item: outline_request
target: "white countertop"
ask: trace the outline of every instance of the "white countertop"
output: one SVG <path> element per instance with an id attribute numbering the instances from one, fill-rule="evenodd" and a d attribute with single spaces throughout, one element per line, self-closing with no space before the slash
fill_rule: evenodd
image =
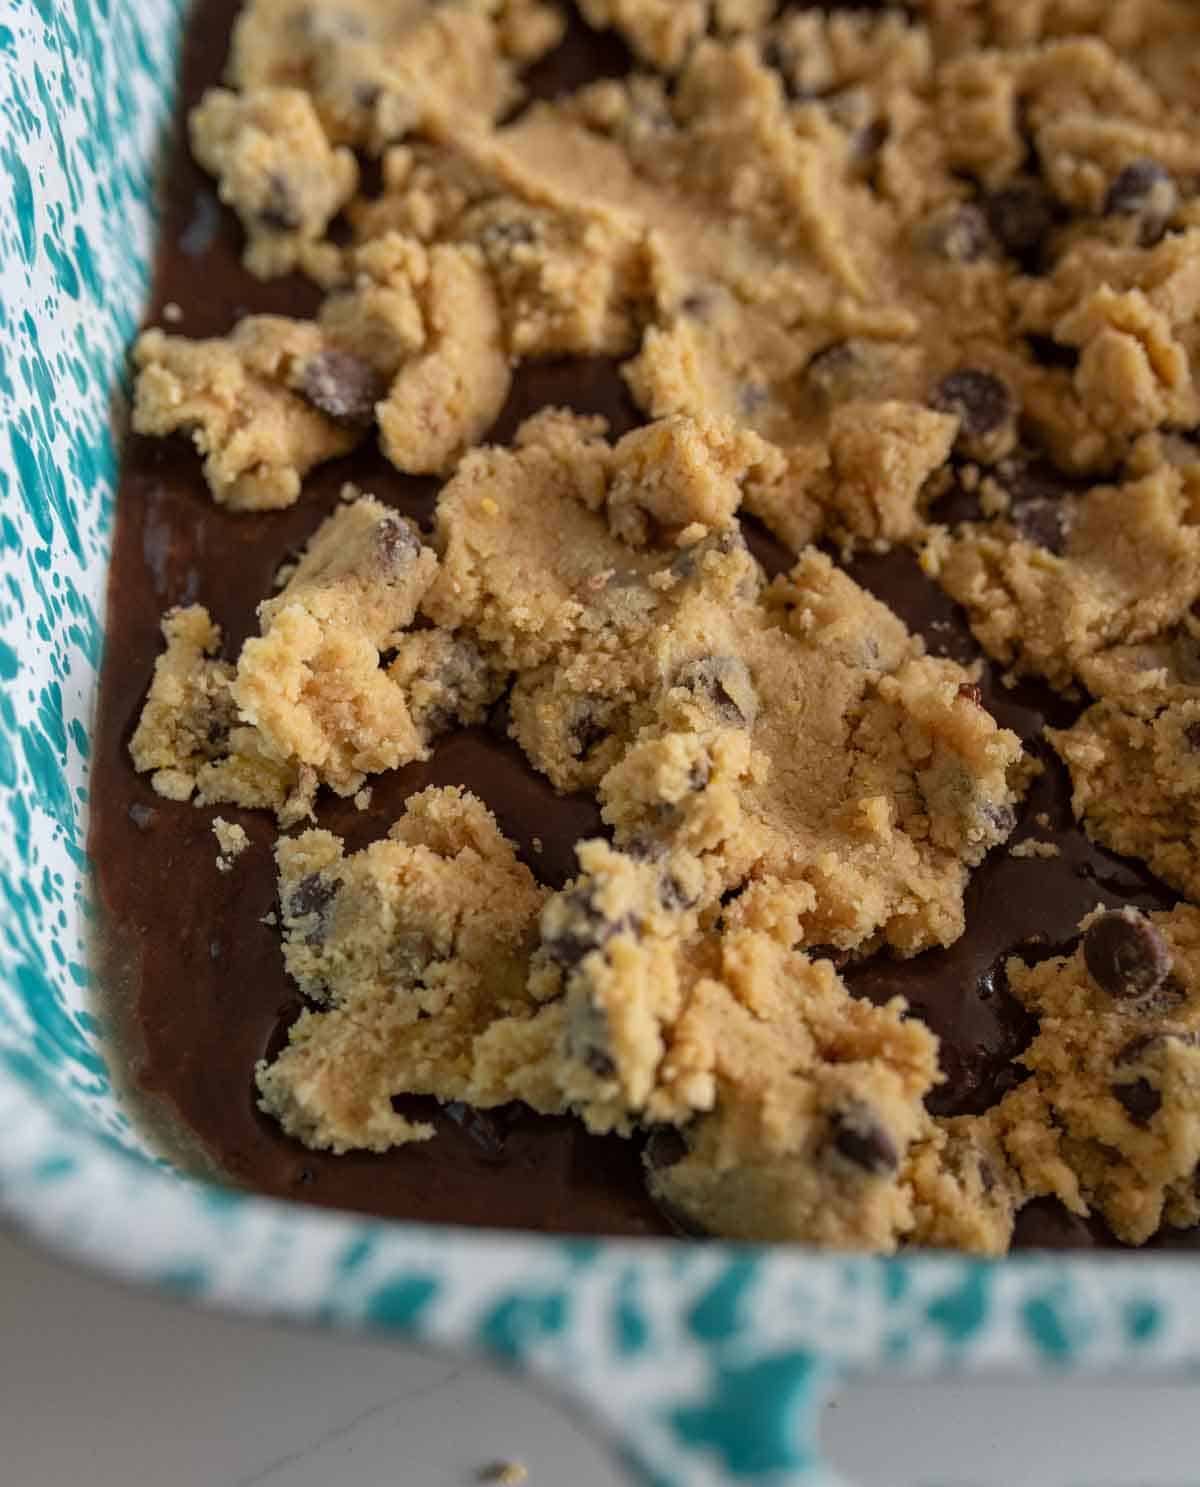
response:
<path id="1" fill-rule="evenodd" d="M 490 1368 L 409 1349 L 215 1317 L 144 1296 L 60 1266 L 0 1233 L 0 1482 L 5 1487 L 370 1487 L 468 1487 L 491 1462 L 520 1461 L 529 1469 L 528 1487 L 632 1487 L 602 1441 L 557 1404 Z M 1041 1384 L 862 1385 L 833 1403 L 825 1419 L 827 1440 L 851 1487 L 1200 1487 L 1200 1383 L 1081 1387 Z"/>

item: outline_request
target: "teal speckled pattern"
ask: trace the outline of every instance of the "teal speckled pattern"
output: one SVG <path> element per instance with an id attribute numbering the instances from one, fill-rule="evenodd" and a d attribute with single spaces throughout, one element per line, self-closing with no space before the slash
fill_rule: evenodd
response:
<path id="1" fill-rule="evenodd" d="M 1000 1367 L 1048 1371 L 1195 1369 L 1200 1363 L 1200 1268 L 1194 1260 L 1021 1258 L 996 1264 L 923 1254 L 887 1261 L 706 1245 L 574 1242 L 377 1223 L 251 1198 L 180 1177 L 147 1155 L 114 1098 L 88 990 L 85 845 L 88 737 L 102 638 L 104 571 L 116 466 L 109 409 L 121 402 L 125 350 L 145 294 L 154 228 L 151 183 L 161 131 L 169 113 L 180 4 L 173 0 L 0 0 L 0 172 L 6 191 L 0 226 L 0 1131 L 0 1204 L 6 1217 L 55 1250 L 140 1284 L 229 1310 L 360 1328 L 485 1352 L 537 1373 L 606 1422 L 644 1481 L 668 1487 L 833 1483 L 814 1438 L 820 1400 L 848 1372 L 877 1366 L 912 1372 Z"/>

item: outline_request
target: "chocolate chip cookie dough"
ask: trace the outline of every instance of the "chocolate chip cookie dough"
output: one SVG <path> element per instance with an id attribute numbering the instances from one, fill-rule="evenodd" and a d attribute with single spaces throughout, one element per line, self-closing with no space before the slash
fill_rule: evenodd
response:
<path id="1" fill-rule="evenodd" d="M 275 843 L 284 962 L 308 1006 L 255 1074 L 261 1107 L 311 1149 L 378 1152 L 434 1135 L 403 1103 L 413 1095 L 484 1112 L 513 1104 L 643 1142 L 648 1191 L 681 1229 L 886 1251 L 914 1242 L 1002 1253 L 1023 1206 L 1044 1194 L 1104 1219 L 1125 1243 L 1200 1219 L 1190 1051 L 1200 935 L 1189 914 L 1095 909 L 1067 946 L 1018 948 L 1004 983 L 1039 1026 L 998 1103 L 970 1114 L 931 1115 L 951 1071 L 934 1033 L 896 996 L 874 1005 L 853 994 L 855 966 L 953 948 L 963 934 L 972 872 L 1007 844 L 1038 771 L 1068 767 L 1077 819 L 1095 843 L 1142 860 L 1181 896 L 1200 898 L 1200 463 L 1194 329 L 1200 298 L 1200 139 L 1189 104 L 1200 63 L 1200 22 L 1184 3 L 977 5 L 958 0 L 822 12 L 745 0 L 629 4 L 579 0 L 581 19 L 628 42 L 640 65 L 522 105 L 522 76 L 562 39 L 564 8 L 532 0 L 250 1 L 236 25 L 226 78 L 191 114 L 191 148 L 244 229 L 246 268 L 265 283 L 298 272 L 313 284 L 310 313 L 250 315 L 206 338 L 148 330 L 136 344 L 135 429 L 191 435 L 213 500 L 237 514 L 293 506 L 321 465 L 376 445 L 395 472 L 438 479 L 427 523 L 353 487 L 260 594 L 258 631 L 227 652 L 204 593 L 163 616 L 165 644 L 129 749 L 166 800 L 272 811 L 288 832 L 342 796 L 369 812 L 372 786 L 485 719 L 559 792 L 594 797 L 602 831 L 577 842 L 576 874 L 557 893 L 470 790 L 426 787 L 359 849 L 319 825 Z M 904 546 L 965 613 L 977 643 L 1014 688 L 1034 677 L 1061 693 L 1053 727 L 1029 749 L 984 706 L 984 666 L 940 654 L 838 564 Z M 624 433 L 548 400 L 492 438 L 523 365 L 615 357 L 644 424 Z M 767 574 L 754 552 L 759 522 L 793 557 Z M 1024 836 L 1012 854 L 1030 862 L 1059 848 Z"/>

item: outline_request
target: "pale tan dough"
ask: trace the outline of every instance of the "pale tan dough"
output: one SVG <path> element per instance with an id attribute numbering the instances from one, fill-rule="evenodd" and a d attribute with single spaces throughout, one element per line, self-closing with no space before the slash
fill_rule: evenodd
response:
<path id="1" fill-rule="evenodd" d="M 218 180 L 219 198 L 237 211 L 248 240 L 244 258 L 249 271 L 262 278 L 275 277 L 301 267 L 318 279 L 337 269 L 338 251 L 321 242 L 332 219 L 356 192 L 360 176 L 353 153 L 345 147 L 331 148 L 308 94 L 298 89 L 265 87 L 238 95 L 223 89 L 209 89 L 189 117 L 190 137 L 196 160 Z"/>
<path id="2" fill-rule="evenodd" d="M 812 942 L 864 948 L 881 939 L 906 954 L 959 936 L 967 870 L 1011 831 L 1024 781 L 1020 745 L 975 702 L 963 667 L 926 658 L 898 620 L 815 551 L 763 594 L 762 576 L 735 529 L 682 528 L 675 545 L 628 547 L 606 531 L 605 517 L 627 525 L 627 506 L 613 497 L 659 439 L 661 477 L 674 485 L 668 510 L 680 520 L 729 485 L 727 445 L 681 441 L 678 423 L 628 435 L 610 450 L 590 423 L 545 415 L 524 428 L 516 451 L 489 450 L 469 456 L 439 502 L 437 543 L 443 560 L 422 607 L 442 627 L 470 629 L 518 673 L 510 704 L 513 736 L 561 789 L 595 786 L 619 842 L 685 847 L 705 858 L 712 898 L 757 874 L 786 879 L 795 898 L 796 928 Z M 546 521 L 531 533 L 525 515 L 533 492 Z M 742 463 L 758 453 L 752 443 L 739 452 Z"/>
<path id="3" fill-rule="evenodd" d="M 313 787 L 289 761 L 273 757 L 255 730 L 240 724 L 233 696 L 234 664 L 219 658 L 221 631 L 201 605 L 169 610 L 161 623 L 166 646 L 155 665 L 153 679 L 129 748 L 135 769 L 150 774 L 153 786 L 160 795 L 175 801 L 195 800 L 197 804 L 228 803 L 243 807 L 272 809 L 292 820 L 307 813 Z"/>
<path id="4" fill-rule="evenodd" d="M 315 465 L 350 451 L 362 436 L 362 429 L 328 418 L 289 385 L 293 372 L 324 349 L 319 329 L 309 323 L 272 316 L 250 316 L 240 321 L 227 338 L 195 341 L 150 329 L 138 338 L 133 354 L 138 373 L 134 391 L 133 428 L 143 434 L 187 433 L 204 459 L 204 474 L 215 500 L 236 510 L 268 510 L 292 505 L 298 498 L 303 478 Z"/>
<path id="5" fill-rule="evenodd" d="M 315 791 L 323 785 L 346 797 L 357 793 L 369 775 L 427 757 L 432 741 L 455 723 L 479 722 L 504 685 L 505 671 L 468 636 L 408 629 L 438 563 L 409 522 L 379 502 L 348 487 L 349 498 L 316 530 L 280 592 L 259 605 L 261 634 L 246 640 L 235 663 L 217 658 L 221 633 L 201 607 L 170 612 L 163 624 L 168 647 L 156 664 L 155 676 L 130 747 L 136 769 L 152 773 L 156 790 L 175 799 L 273 808 L 286 825 L 310 814 Z"/>
<path id="6" fill-rule="evenodd" d="M 429 1126 L 408 1121 L 392 1109 L 392 1095 L 426 1093 L 487 1106 L 513 1097 L 475 1072 L 472 1053 L 478 1037 L 497 1019 L 529 1019 L 537 1009 L 523 984 L 544 893 L 501 835 L 490 812 L 477 799 L 455 788 L 429 789 L 412 798 L 387 837 L 350 856 L 329 832 L 313 831 L 279 842 L 277 853 L 287 968 L 317 1005 L 293 1026 L 288 1046 L 274 1061 L 257 1069 L 261 1104 L 292 1134 L 315 1148 L 378 1150 L 433 1134 Z"/>
<path id="7" fill-rule="evenodd" d="M 1069 687 L 1093 658 L 1113 647 L 1144 642 L 1183 620 L 1200 593 L 1200 526 L 1194 522 L 1188 491 L 1179 471 L 1164 463 L 1152 473 L 1117 486 L 1095 486 L 1081 494 L 1052 488 L 1044 495 L 1017 470 L 1007 482 L 1017 495 L 1003 514 L 986 523 L 967 523 L 953 532 L 935 531 L 924 552 L 924 565 L 965 608 L 976 636 L 990 655 L 1019 672 L 1038 672 L 1059 688 Z"/>
<path id="8" fill-rule="evenodd" d="M 1145 995 L 1113 994 L 1091 974 L 1085 953 L 1090 917 L 1083 922 L 1084 944 L 1070 956 L 1051 959 L 1031 968 L 1010 959 L 1009 978 L 1013 993 L 1040 1018 L 1040 1032 L 1021 1059 L 1032 1076 L 1004 1099 L 989 1118 L 1030 1195 L 1051 1192 L 1077 1213 L 1099 1210 L 1118 1237 L 1130 1244 L 1144 1243 L 1163 1222 L 1196 1222 L 1195 1180 L 1200 1151 L 1200 909 L 1182 905 L 1171 912 L 1149 916 L 1169 967 L 1165 978 Z M 1143 917 L 1126 910 L 1135 923 Z"/>
<path id="9" fill-rule="evenodd" d="M 518 69 L 550 50 L 561 37 L 563 21 L 559 7 L 536 0 L 317 0 L 250 0 L 235 23 L 228 70 L 230 82 L 242 91 L 264 86 L 296 86 L 310 92 L 330 139 L 376 152 L 408 134 L 470 115 L 485 123 L 519 101 Z"/>
<path id="10" fill-rule="evenodd" d="M 1189 700 L 1169 702 L 1156 713 L 1124 711 L 1119 704 L 1105 701 L 1094 705 L 1068 730 L 1047 730 L 1047 737 L 1069 767 L 1073 788 L 1072 807 L 1089 835 L 1114 852 L 1142 858 L 1160 878 L 1194 901 L 1200 900 L 1200 695 Z"/>
<path id="11" fill-rule="evenodd" d="M 344 505 L 319 528 L 281 593 L 259 606 L 262 634 L 244 642 L 232 691 L 241 716 L 256 727 L 274 753 L 308 767 L 339 794 L 352 795 L 368 775 L 426 756 L 427 742 L 412 719 L 404 692 L 381 666 L 381 654 L 395 645 L 411 622 L 436 569 L 436 559 L 404 518 L 366 496 Z"/>

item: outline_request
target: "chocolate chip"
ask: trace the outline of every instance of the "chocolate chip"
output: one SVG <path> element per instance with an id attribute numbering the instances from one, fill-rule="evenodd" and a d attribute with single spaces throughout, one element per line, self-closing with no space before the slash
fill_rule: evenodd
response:
<path id="1" fill-rule="evenodd" d="M 944 209 L 924 225 L 921 236 L 927 251 L 951 262 L 970 263 L 978 261 L 989 255 L 994 245 L 986 216 L 978 207 L 970 204 L 963 204 Z"/>
<path id="2" fill-rule="evenodd" d="M 421 549 L 420 540 L 409 524 L 399 514 L 389 513 L 378 522 L 375 534 L 376 550 L 383 565 L 394 572 L 409 566 L 419 556 Z"/>
<path id="3" fill-rule="evenodd" d="M 1014 183 L 983 198 L 981 204 L 991 231 L 1006 253 L 1019 260 L 1027 261 L 1036 256 L 1058 217 L 1057 205 L 1046 189 L 1039 183 L 1030 181 Z"/>
<path id="4" fill-rule="evenodd" d="M 270 175 L 267 185 L 267 199 L 256 215 L 259 223 L 270 231 L 281 232 L 295 231 L 302 225 L 303 217 L 289 182 L 282 174 L 275 172 Z"/>
<path id="5" fill-rule="evenodd" d="M 365 359 L 344 351 L 331 350 L 319 354 L 310 359 L 304 369 L 300 389 L 302 396 L 313 406 L 336 422 L 352 426 L 367 426 L 373 421 L 375 405 L 386 392 L 386 381 Z"/>
<path id="6" fill-rule="evenodd" d="M 286 912 L 289 919 L 297 919 L 315 913 L 322 913 L 335 898 L 339 885 L 337 880 L 331 881 L 318 872 L 306 876 L 292 889 L 287 898 Z"/>
<path id="7" fill-rule="evenodd" d="M 786 52 L 777 38 L 772 37 L 767 40 L 761 49 L 761 59 L 764 65 L 779 75 L 786 98 L 791 102 L 812 95 L 798 84 L 796 77 L 796 59 L 793 53 Z"/>
<path id="8" fill-rule="evenodd" d="M 627 915 L 615 921 L 607 919 L 594 905 L 590 889 L 581 886 L 565 891 L 560 897 L 558 905 L 563 923 L 560 929 L 543 935 L 542 946 L 549 958 L 566 969 L 573 969 L 588 954 L 602 947 L 616 935 L 632 927 L 633 920 Z"/>
<path id="9" fill-rule="evenodd" d="M 812 961 L 827 960 L 833 964 L 835 968 L 840 969 L 847 964 L 850 958 L 849 952 L 834 945 L 821 943 L 809 946 L 802 946 L 803 951 Z"/>
<path id="10" fill-rule="evenodd" d="M 664 1171 L 676 1165 L 688 1155 L 688 1144 L 678 1128 L 668 1125 L 657 1125 L 649 1131 L 643 1151 L 643 1160 L 650 1171 Z"/>
<path id="11" fill-rule="evenodd" d="M 1100 989 L 1117 998 L 1138 998 L 1155 991 L 1165 980 L 1171 968 L 1172 958 L 1168 945 L 1153 924 L 1141 914 L 1113 911 L 1102 915 L 1089 926 L 1083 937 L 1084 958 L 1089 973 Z"/>
<path id="12" fill-rule="evenodd" d="M 738 657 L 715 656 L 696 660 L 681 667 L 674 683 L 708 699 L 722 721 L 744 727 L 751 727 L 757 717 L 758 700 L 748 668 Z"/>
<path id="13" fill-rule="evenodd" d="M 1010 804 L 985 800 L 979 804 L 979 813 L 995 834 L 997 840 L 1002 840 L 1008 837 L 1016 826 L 1016 812 Z"/>
<path id="14" fill-rule="evenodd" d="M 538 235 L 534 224 L 523 218 L 511 218 L 489 222 L 480 233 L 480 242 L 489 258 L 502 258 L 508 256 L 514 248 L 534 244 Z"/>
<path id="15" fill-rule="evenodd" d="M 608 1079 L 614 1076 L 616 1072 L 616 1064 L 609 1054 L 593 1046 L 589 1046 L 583 1053 L 582 1060 L 591 1073 L 602 1079 Z"/>
<path id="16" fill-rule="evenodd" d="M 961 368 L 944 377 L 933 393 L 931 404 L 936 410 L 957 416 L 960 421 L 961 435 L 970 440 L 983 439 L 1001 429 L 1015 417 L 1015 405 L 1011 391 L 1003 380 L 991 372 L 974 368 Z"/>
<path id="17" fill-rule="evenodd" d="M 574 758 L 583 759 L 609 736 L 609 731 L 604 725 L 594 710 L 585 703 L 581 703 L 568 729 L 566 742 L 569 751 Z"/>
<path id="18" fill-rule="evenodd" d="M 1122 1106 L 1132 1123 L 1140 1127 L 1148 1126 L 1163 1104 L 1162 1096 L 1146 1078 L 1139 1078 L 1130 1083 L 1114 1084 L 1110 1087 L 1112 1095 Z"/>
<path id="19" fill-rule="evenodd" d="M 809 361 L 804 375 L 811 387 L 829 402 L 846 399 L 862 389 L 864 382 L 869 378 L 868 355 L 858 341 L 849 340 L 834 343 L 817 352 Z"/>
<path id="20" fill-rule="evenodd" d="M 1080 355 L 1076 347 L 1062 344 L 1047 336 L 1035 333 L 1028 333 L 1025 338 L 1031 352 L 1039 365 L 1063 370 L 1072 371 L 1078 366 Z"/>
<path id="21" fill-rule="evenodd" d="M 693 907 L 697 901 L 696 897 L 687 891 L 677 878 L 668 873 L 661 879 L 659 887 L 659 899 L 662 907 L 668 910 L 679 910 Z"/>
<path id="22" fill-rule="evenodd" d="M 1054 555 L 1061 556 L 1065 553 L 1072 523 L 1073 508 L 1070 504 L 1043 498 L 1036 498 L 1014 504 L 1009 513 L 1020 534 L 1024 539 L 1045 549 Z"/>
<path id="23" fill-rule="evenodd" d="M 886 120 L 875 119 L 855 132 L 852 137 L 852 152 L 855 159 L 861 162 L 873 159 L 877 155 L 889 137 L 890 130 Z"/>
<path id="24" fill-rule="evenodd" d="M 502 1119 L 490 1111 L 477 1109 L 462 1102 L 452 1101 L 444 1106 L 445 1113 L 467 1136 L 486 1158 L 495 1161 L 502 1159 L 505 1154 L 508 1132 Z"/>
<path id="25" fill-rule="evenodd" d="M 1160 164 L 1151 158 L 1140 158 L 1125 166 L 1112 180 L 1105 198 L 1103 209 L 1105 215 L 1140 215 L 1149 214 L 1162 218 L 1169 217 L 1177 202 L 1177 194 L 1172 175 Z"/>
<path id="26" fill-rule="evenodd" d="M 1195 1047 L 1200 1045 L 1200 1033 L 1164 1030 L 1139 1036 L 1126 1043 L 1114 1057 L 1114 1066 L 1121 1068 L 1142 1062 L 1146 1059 L 1165 1050 L 1168 1044 L 1175 1043 L 1185 1047 Z"/>
<path id="27" fill-rule="evenodd" d="M 959 698 L 968 701 L 981 708 L 984 706 L 982 689 L 977 684 L 969 683 L 960 683 L 957 694 Z"/>
<path id="28" fill-rule="evenodd" d="M 833 1147 L 845 1159 L 869 1174 L 882 1175 L 895 1171 L 899 1167 L 900 1155 L 893 1139 L 867 1105 L 857 1102 L 831 1117 Z"/>

